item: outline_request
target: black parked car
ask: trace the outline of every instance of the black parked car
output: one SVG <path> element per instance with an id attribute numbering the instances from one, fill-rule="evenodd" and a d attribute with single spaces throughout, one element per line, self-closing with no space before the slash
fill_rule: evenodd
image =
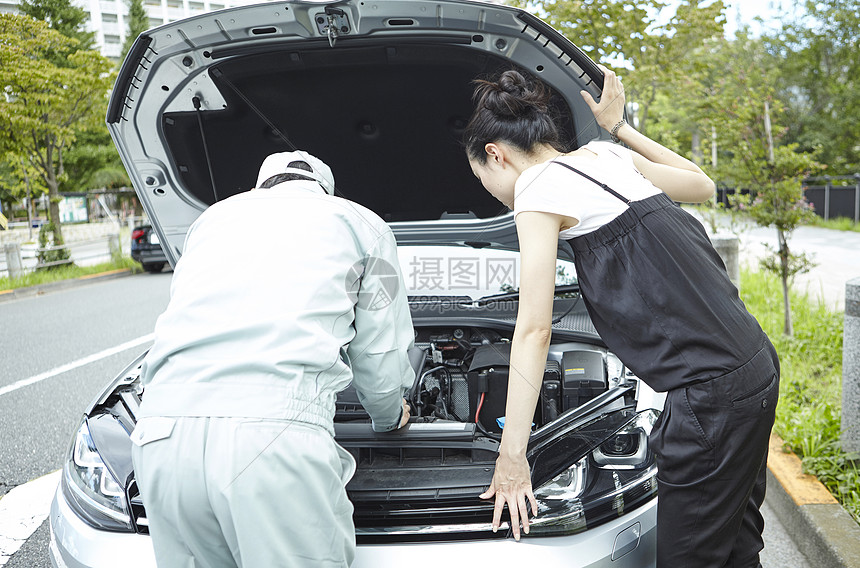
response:
<path id="1" fill-rule="evenodd" d="M 152 273 L 156 273 L 160 272 L 168 261 L 166 256 L 162 248 L 157 234 L 150 225 L 144 225 L 133 228 L 131 239 L 131 255 L 134 260 L 142 264 L 143 268 Z"/>

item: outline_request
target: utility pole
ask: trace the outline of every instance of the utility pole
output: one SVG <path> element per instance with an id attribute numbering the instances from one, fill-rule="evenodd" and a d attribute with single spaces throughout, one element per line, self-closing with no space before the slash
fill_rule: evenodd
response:
<path id="1" fill-rule="evenodd" d="M 712 125 L 711 132 L 712 139 L 711 154 L 712 168 L 716 171 L 717 165 L 717 135 L 715 126 Z"/>
<path id="2" fill-rule="evenodd" d="M 770 116 L 769 103 L 766 99 L 764 103 L 765 110 L 765 114 L 764 118 L 765 122 L 765 129 L 768 141 L 769 158 L 769 162 L 772 166 L 775 161 L 773 140 Z"/>
<path id="3" fill-rule="evenodd" d="M 701 138 L 699 130 L 695 129 L 692 133 L 691 140 L 691 151 L 694 163 L 698 165 L 702 164 L 704 160 L 703 159 L 701 145 Z"/>
<path id="4" fill-rule="evenodd" d="M 33 202 L 30 181 L 25 162 L 22 157 L 21 162 L 22 171 L 24 176 L 27 198 L 28 231 L 29 239 L 31 242 L 33 238 L 33 214 L 31 211 L 33 208 Z"/>

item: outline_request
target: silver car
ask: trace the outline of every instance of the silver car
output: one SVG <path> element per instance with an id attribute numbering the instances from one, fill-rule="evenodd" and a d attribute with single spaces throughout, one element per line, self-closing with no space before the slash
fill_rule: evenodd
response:
<path id="1" fill-rule="evenodd" d="M 415 411 L 408 427 L 392 433 L 376 434 L 351 388 L 339 394 L 335 422 L 336 440 L 355 456 L 358 467 L 346 489 L 353 503 L 358 547 L 354 566 L 522 565 L 643 568 L 655 565 L 656 464 L 647 439 L 663 401 L 605 348 L 580 300 L 569 246 L 560 241 L 553 333 L 528 453 L 539 510 L 529 533 L 516 543 L 507 524 L 496 534 L 491 529 L 493 503 L 477 498 L 490 482 L 503 425 L 511 340 L 516 317 L 519 262 L 513 215 L 484 190 L 471 172 L 460 140 L 472 108 L 473 79 L 512 67 L 542 78 L 554 92 L 553 104 L 572 148 L 608 134 L 598 128 L 578 92 L 584 89 L 599 97 L 603 77 L 593 61 L 535 16 L 511 7 L 464 1 L 352 0 L 344 2 L 278 2 L 212 12 L 149 30 L 137 39 L 119 73 L 107 117 L 108 127 L 171 266 L 181 257 L 186 229 L 207 206 L 253 187 L 258 166 L 269 153 L 302 148 L 326 161 L 334 171 L 340 195 L 372 209 L 388 222 L 396 235 L 415 328 L 415 383 L 407 394 Z M 142 355 L 113 379 L 86 410 L 72 440 L 50 516 L 52 563 L 58 567 L 155 566 L 146 513 L 135 482 L 129 439 L 144 391 L 138 378 Z M 225 259 L 225 270 L 236 270 L 236 259 Z"/>

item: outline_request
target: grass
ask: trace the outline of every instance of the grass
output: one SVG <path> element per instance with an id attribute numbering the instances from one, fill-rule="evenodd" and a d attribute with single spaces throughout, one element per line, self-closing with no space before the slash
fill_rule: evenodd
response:
<path id="1" fill-rule="evenodd" d="M 741 279 L 741 295 L 749 310 L 757 318 L 779 353 L 781 365 L 780 398 L 774 430 L 801 459 L 806 472 L 816 475 L 851 515 L 860 523 L 860 471 L 855 457 L 842 452 L 840 445 L 843 313 L 831 311 L 805 295 L 792 293 L 792 321 L 795 335 L 787 337 L 782 334 L 783 320 L 781 288 L 777 277 L 761 272 L 743 271 Z"/>
<path id="2" fill-rule="evenodd" d="M 812 225 L 818 227 L 836 230 L 847 231 L 860 232 L 860 223 L 855 223 L 851 218 L 842 217 L 832 218 L 826 221 L 822 218 L 816 217 Z"/>
<path id="3" fill-rule="evenodd" d="M 12 290 L 64 280 L 79 278 L 83 276 L 121 269 L 130 269 L 136 272 L 142 271 L 141 266 L 129 257 L 123 257 L 119 261 L 103 263 L 97 265 L 80 267 L 75 265 L 62 266 L 54 269 L 31 272 L 16 278 L 0 277 L 0 291 Z"/>
<path id="4" fill-rule="evenodd" d="M 713 201 L 706 204 L 683 204 L 684 208 L 696 212 L 710 230 L 716 232 L 718 228 L 725 228 L 736 233 L 745 223 L 754 223 L 749 215 L 736 209 L 728 208 L 721 206 L 714 206 Z M 855 223 L 852 218 L 842 217 L 835 217 L 826 221 L 821 217 L 816 215 L 808 225 L 833 230 L 856 232 L 860 232 L 860 223 Z"/>

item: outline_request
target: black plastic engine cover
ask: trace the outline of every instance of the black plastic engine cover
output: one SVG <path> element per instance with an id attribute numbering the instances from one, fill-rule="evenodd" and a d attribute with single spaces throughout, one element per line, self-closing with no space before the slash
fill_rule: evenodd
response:
<path id="1" fill-rule="evenodd" d="M 564 410 L 577 407 L 607 390 L 608 385 L 603 356 L 600 352 L 586 351 L 568 351 L 563 353 L 562 359 L 563 373 L 562 387 L 563 405 Z"/>

